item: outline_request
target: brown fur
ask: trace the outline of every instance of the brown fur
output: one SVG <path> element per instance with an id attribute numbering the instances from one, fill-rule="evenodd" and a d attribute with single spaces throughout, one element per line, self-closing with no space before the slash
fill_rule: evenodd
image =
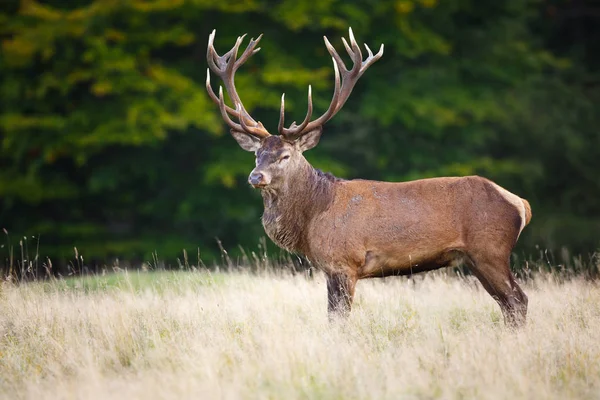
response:
<path id="1" fill-rule="evenodd" d="M 449 266 L 459 262 L 467 263 L 486 289 L 499 303 L 509 324 L 521 324 L 526 317 L 527 298 L 515 281 L 509 269 L 509 257 L 519 235 L 522 221 L 520 212 L 491 181 L 478 176 L 433 178 L 407 182 L 395 183 L 364 180 L 341 180 L 312 168 L 294 144 L 275 136 L 262 141 L 262 146 L 257 152 L 257 166 L 255 170 L 271 177 L 271 183 L 262 189 L 265 209 L 263 219 L 264 230 L 274 242 L 288 251 L 301 253 L 328 275 L 329 309 L 331 314 L 347 313 L 351 306 L 355 284 L 358 279 L 396 275 L 405 275 Z M 531 213 L 528 201 L 520 199 L 524 203 L 526 223 L 531 219 Z M 282 154 L 292 154 L 284 167 L 279 160 Z"/>

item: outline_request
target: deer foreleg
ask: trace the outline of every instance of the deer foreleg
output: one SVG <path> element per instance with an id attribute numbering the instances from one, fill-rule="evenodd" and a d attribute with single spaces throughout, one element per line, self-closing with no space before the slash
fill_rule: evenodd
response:
<path id="1" fill-rule="evenodd" d="M 330 321 L 338 317 L 346 317 L 350 312 L 354 294 L 355 287 L 357 279 L 355 277 L 342 273 L 332 273 L 327 276 L 328 302 L 328 314 Z"/>

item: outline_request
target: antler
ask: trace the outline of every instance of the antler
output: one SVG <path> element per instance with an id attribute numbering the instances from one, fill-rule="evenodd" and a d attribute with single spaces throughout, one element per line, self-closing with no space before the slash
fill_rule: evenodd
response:
<path id="1" fill-rule="evenodd" d="M 284 128 L 285 101 L 284 103 L 285 93 L 282 97 L 281 101 L 280 118 L 278 128 L 280 134 L 291 139 L 295 139 L 321 126 L 329 120 L 340 110 L 347 100 L 353 89 L 357 81 L 368 68 L 383 55 L 384 45 L 382 44 L 378 53 L 374 55 L 371 50 L 366 44 L 364 45 L 369 55 L 364 62 L 360 48 L 355 39 L 351 27 L 349 30 L 350 46 L 344 38 L 342 38 L 343 43 L 353 63 L 352 69 L 348 70 L 340 56 L 324 35 L 325 44 L 332 58 L 334 67 L 335 77 L 335 84 L 333 97 L 330 105 L 327 111 L 319 118 L 309 123 L 312 116 L 313 107 L 310 85 L 308 91 L 308 110 L 304 121 L 298 126 L 294 121 L 289 128 Z M 340 80 L 340 70 L 341 72 L 341 83 Z"/>
<path id="2" fill-rule="evenodd" d="M 261 48 L 255 48 L 262 37 L 262 33 L 257 39 L 251 39 L 247 47 L 239 59 L 237 59 L 237 52 L 245 36 L 238 37 L 233 48 L 222 56 L 219 56 L 214 48 L 214 40 L 217 30 L 213 30 L 209 37 L 207 52 L 207 59 L 209 68 L 207 71 L 206 88 L 212 100 L 219 105 L 222 116 L 225 121 L 232 129 L 252 135 L 261 138 L 271 136 L 260 122 L 255 121 L 245 109 L 236 90 L 234 80 L 235 73 L 240 66 L 246 62 L 249 57 L 259 51 Z M 235 110 L 225 104 L 222 87 L 219 87 L 219 94 L 217 98 L 211 86 L 210 79 L 210 69 L 222 79 L 226 90 L 235 106 Z M 230 115 L 238 119 L 239 124 L 230 119 Z"/>

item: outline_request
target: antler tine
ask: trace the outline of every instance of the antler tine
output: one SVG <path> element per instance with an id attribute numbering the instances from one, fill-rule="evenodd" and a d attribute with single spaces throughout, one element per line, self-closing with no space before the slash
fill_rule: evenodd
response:
<path id="1" fill-rule="evenodd" d="M 236 70 L 251 56 L 261 50 L 259 49 L 261 48 L 254 49 L 261 39 L 263 35 L 264 34 L 262 34 L 257 37 L 257 39 L 251 38 L 250 42 L 248 46 L 242 55 L 236 62 Z"/>
<path id="2" fill-rule="evenodd" d="M 216 29 L 209 36 L 207 51 L 207 60 L 208 64 L 206 86 L 210 98 L 219 105 L 220 110 L 224 120 L 231 128 L 237 130 L 262 138 L 270 136 L 264 127 L 260 122 L 255 121 L 245 109 L 235 87 L 234 77 L 237 70 L 250 56 L 258 51 L 255 47 L 262 37 L 262 33 L 257 39 L 251 39 L 249 44 L 238 60 L 237 56 L 238 50 L 246 35 L 238 37 L 232 49 L 221 56 L 217 53 L 214 47 L 214 41 L 216 34 Z M 226 90 L 236 109 L 230 107 L 225 104 L 222 88 L 221 86 L 219 90 L 219 96 L 218 98 L 211 87 L 210 76 L 210 69 L 222 79 Z M 235 123 L 229 116 L 239 119 L 240 123 Z"/>
<path id="3" fill-rule="evenodd" d="M 377 54 L 373 55 L 373 54 L 366 44 L 365 45 L 369 53 L 369 57 L 364 61 L 362 66 L 361 68 L 360 75 L 362 75 L 366 70 L 369 67 L 383 56 L 384 50 L 384 44 L 381 44 L 380 49 Z"/>
<path id="4" fill-rule="evenodd" d="M 351 44 L 353 48 L 359 48 L 359 47 L 355 39 L 352 28 L 350 26 L 349 29 L 349 36 Z"/>
<path id="5" fill-rule="evenodd" d="M 351 45 L 349 46 L 344 37 L 342 40 L 344 45 L 352 60 L 353 64 L 352 68 L 348 71 L 343 72 L 343 82 L 339 101 L 335 108 L 335 112 L 342 108 L 349 97 L 358 79 L 364 71 L 362 68 L 363 63 L 362 58 L 363 58 L 361 50 L 354 37 L 352 28 L 349 28 L 349 36 Z"/>
<path id="6" fill-rule="evenodd" d="M 222 66 L 216 64 L 218 63 L 220 64 L 231 55 L 232 50 L 226 53 L 222 56 L 219 56 L 214 48 L 214 40 L 216 33 L 216 29 L 211 32 L 209 36 L 207 51 L 207 60 L 209 67 L 207 69 L 206 88 L 212 100 L 217 104 L 219 104 L 219 99 L 215 94 L 212 88 L 210 80 L 210 70 L 211 70 L 220 77 L 223 78 L 223 73 Z M 225 108 L 228 113 L 236 117 L 235 110 L 226 105 L 225 104 Z"/>
<path id="7" fill-rule="evenodd" d="M 262 134 L 266 131 L 262 123 L 258 122 L 257 121 L 256 126 L 248 126 L 244 118 L 240 118 L 240 124 L 243 130 L 244 131 L 258 137 L 263 137 Z M 242 104 L 240 103 L 236 103 L 236 109 L 238 113 L 242 114 L 247 113 Z M 268 132 L 266 136 L 269 136 Z"/>
<path id="8" fill-rule="evenodd" d="M 362 58 L 363 58 L 361 50 L 354 37 L 353 32 L 351 28 L 349 28 L 350 46 L 344 37 L 342 37 L 342 41 L 347 52 L 352 60 L 353 65 L 349 72 L 351 76 L 358 75 L 361 68 Z"/>
<path id="9" fill-rule="evenodd" d="M 278 130 L 281 135 L 288 137 L 294 136 L 296 133 L 300 132 L 307 126 L 311 119 L 313 110 L 312 95 L 312 89 L 310 84 L 308 90 L 308 109 L 305 118 L 301 124 L 295 127 L 295 120 L 292 124 L 289 129 L 284 127 L 284 109 L 285 105 L 284 100 L 284 95 L 282 95 L 282 98 L 280 114 L 280 120 L 278 126 Z"/>
<path id="10" fill-rule="evenodd" d="M 217 104 L 219 104 L 219 100 L 217 96 L 215 94 L 212 88 L 210 78 L 210 71 L 208 67 L 207 69 L 206 88 L 209 95 L 213 101 Z M 235 110 L 226 105 L 224 105 L 226 112 L 233 115 L 237 115 Z"/>
<path id="11" fill-rule="evenodd" d="M 229 55 L 225 68 L 226 73 L 227 71 L 228 77 L 232 76 L 232 72 L 235 72 L 233 67 L 238 67 L 234 69 L 237 70 L 241 64 L 236 66 L 237 55 L 239 47 L 241 44 L 246 34 L 242 35 L 237 38 L 233 48 L 224 56 Z"/>
<path id="12" fill-rule="evenodd" d="M 230 118 L 226 111 L 226 106 L 224 102 L 224 99 L 222 87 L 221 85 L 219 88 L 219 98 L 218 96 L 219 103 L 219 107 L 222 117 L 224 120 L 232 129 L 243 132 L 244 131 L 243 127 L 239 124 L 236 123 L 232 120 Z M 239 114 L 236 110 L 236 116 L 240 115 Z"/>
<path id="13" fill-rule="evenodd" d="M 279 133 L 291 139 L 297 138 L 323 124 L 333 117 L 333 116 L 336 111 L 334 105 L 338 103 L 340 92 L 341 83 L 340 78 L 340 72 L 336 60 L 332 57 L 335 78 L 334 81 L 334 93 L 328 110 L 320 117 L 316 120 L 304 125 L 304 121 L 301 126 L 296 127 L 294 121 L 289 128 L 283 128 L 283 124 L 280 119 L 281 127 Z M 312 115 L 312 98 L 309 91 L 309 110 Z M 342 61 L 342 68 L 344 68 Z M 298 129 L 302 127 L 304 129 Z"/>
<path id="14" fill-rule="evenodd" d="M 282 108 L 280 114 L 279 133 L 287 137 L 296 138 L 313 130 L 321 126 L 334 116 L 342 107 L 349 97 L 356 83 L 369 66 L 379 59 L 383 54 L 383 44 L 378 53 L 374 55 L 368 46 L 364 44 L 369 56 L 363 61 L 362 53 L 351 28 L 349 28 L 349 42 L 342 38 L 344 46 L 353 63 L 352 68 L 348 71 L 344 62 L 335 49 L 326 37 L 323 38 L 327 49 L 332 57 L 335 75 L 335 83 L 334 94 L 328 109 L 323 115 L 314 121 L 310 122 L 306 119 L 301 125 L 297 126 L 293 124 L 288 128 L 283 128 L 284 110 L 284 103 L 282 97 Z M 309 112 L 307 116 L 312 113 L 312 101 L 309 88 Z"/>
<path id="15" fill-rule="evenodd" d="M 350 46 L 348 44 L 344 37 L 342 37 L 342 41 L 345 48 L 347 52 L 350 56 L 353 60 L 354 58 L 354 52 Z"/>
<path id="16" fill-rule="evenodd" d="M 347 71 L 347 69 L 344 62 L 329 41 L 325 35 L 324 37 L 324 41 L 327 49 L 330 54 L 334 60 L 334 64 L 337 64 L 339 68 L 343 71 Z"/>
<path id="17" fill-rule="evenodd" d="M 351 53 L 350 54 L 353 60 L 354 64 L 352 71 L 353 73 L 356 69 L 356 71 L 360 71 L 362 64 L 362 60 L 363 58 L 362 53 L 359 46 L 356 41 L 351 26 L 349 29 L 349 34 L 351 45 L 353 52 Z"/>
<path id="18" fill-rule="evenodd" d="M 250 132 L 252 131 L 252 127 L 247 126 L 245 122 L 244 118 L 240 118 L 240 124 L 243 130 L 243 131 Z M 237 103 L 235 104 L 236 108 L 236 112 L 240 115 L 245 112 L 241 103 Z"/>
<path id="19" fill-rule="evenodd" d="M 365 43 L 364 45 L 366 50 L 367 50 L 369 56 L 368 57 L 368 58 L 372 58 L 373 56 L 373 54 L 371 50 L 367 44 Z"/>
<path id="20" fill-rule="evenodd" d="M 240 124 L 235 123 L 228 115 L 225 110 L 225 106 L 222 88 L 220 85 L 219 92 L 219 107 L 223 118 L 228 125 L 233 129 L 241 132 L 245 132 L 253 135 L 259 137 L 265 130 L 262 124 L 259 121 L 256 126 L 248 126 L 243 118 L 240 118 Z M 236 103 L 236 108 L 235 110 L 237 116 L 245 112 L 241 103 Z"/>

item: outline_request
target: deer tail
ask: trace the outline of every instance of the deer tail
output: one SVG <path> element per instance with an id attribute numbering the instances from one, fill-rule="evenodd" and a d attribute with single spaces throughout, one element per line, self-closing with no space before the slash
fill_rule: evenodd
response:
<path id="1" fill-rule="evenodd" d="M 525 209 L 525 226 L 528 225 L 531 220 L 532 216 L 532 212 L 531 207 L 528 201 L 524 199 L 521 199 L 524 205 Z"/>

